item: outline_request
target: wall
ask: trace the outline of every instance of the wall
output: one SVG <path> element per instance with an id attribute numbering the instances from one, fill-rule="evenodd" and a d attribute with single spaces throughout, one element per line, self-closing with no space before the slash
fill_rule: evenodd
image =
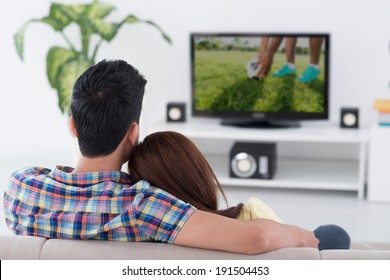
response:
<path id="1" fill-rule="evenodd" d="M 143 130 L 165 116 L 166 101 L 189 101 L 190 93 L 189 66 L 189 32 L 194 31 L 254 32 L 259 31 L 293 31 L 331 32 L 332 38 L 330 105 L 332 122 L 338 122 L 340 106 L 358 106 L 361 110 L 361 120 L 363 125 L 369 124 L 372 110 L 372 101 L 375 97 L 389 97 L 390 63 L 389 48 L 390 2 L 385 0 L 370 1 L 304 0 L 287 1 L 233 0 L 200 0 L 194 1 L 172 0 L 117 0 L 109 2 L 119 7 L 109 18 L 117 22 L 129 13 L 145 19 L 151 19 L 160 25 L 172 38 L 173 46 L 167 45 L 155 29 L 145 24 L 128 25 L 122 29 L 117 37 L 109 44 L 104 44 L 98 58 L 122 58 L 136 66 L 149 80 L 145 100 L 142 120 Z M 62 38 L 47 26 L 39 23 L 31 24 L 25 35 L 25 59 L 22 63 L 14 50 L 13 35 L 25 21 L 31 18 L 40 18 L 48 13 L 49 1 L 37 1 L 22 0 L 3 3 L 0 21 L 1 92 L 0 113 L 1 134 L 0 141 L 0 193 L 2 193 L 8 177 L 12 170 L 31 164 L 37 165 L 72 164 L 77 156 L 75 152 L 76 140 L 71 137 L 67 127 L 66 117 L 61 115 L 57 105 L 57 94 L 49 87 L 45 72 L 46 53 L 50 46 L 64 44 Z M 78 39 L 77 29 L 73 26 L 66 32 L 71 39 Z M 66 3 L 90 1 L 76 1 L 62 0 Z M 1 224 L 3 219 L 0 211 Z"/>

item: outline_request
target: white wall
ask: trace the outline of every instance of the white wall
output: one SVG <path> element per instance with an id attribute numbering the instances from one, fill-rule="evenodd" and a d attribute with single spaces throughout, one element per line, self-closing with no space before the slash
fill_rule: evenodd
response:
<path id="1" fill-rule="evenodd" d="M 235 31 L 239 32 L 274 31 L 328 32 L 332 34 L 330 120 L 337 123 L 341 106 L 358 106 L 361 110 L 361 123 L 369 124 L 373 98 L 389 96 L 390 66 L 389 42 L 390 38 L 390 1 L 384 0 L 357 1 L 279 0 L 268 1 L 252 0 L 199 0 L 195 1 L 171 0 L 116 0 L 111 2 L 119 8 L 109 17 L 114 21 L 118 21 L 128 14 L 135 14 L 141 18 L 154 20 L 173 38 L 173 46 L 166 44 L 157 31 L 148 25 L 141 24 L 125 26 L 112 42 L 103 46 L 97 59 L 116 58 L 124 59 L 137 67 L 148 79 L 142 122 L 144 129 L 165 116 L 165 105 L 167 101 L 189 101 L 190 95 L 189 60 L 189 31 Z M 46 25 L 38 23 L 31 24 L 25 35 L 25 61 L 21 62 L 16 53 L 13 43 L 13 35 L 25 21 L 31 18 L 40 18 L 48 13 L 49 1 L 20 0 L 3 2 L 0 20 L 0 79 L 1 83 L 0 120 L 1 127 L 0 146 L 0 193 L 2 193 L 8 176 L 12 170 L 31 164 L 41 165 L 72 164 L 75 157 L 74 151 L 75 141 L 67 130 L 66 117 L 61 115 L 57 105 L 57 95 L 48 85 L 45 70 L 45 60 L 47 51 L 52 44 L 63 45 L 63 39 Z M 72 39 L 78 40 L 77 28 L 71 27 L 67 35 Z M 63 0 L 64 3 L 87 2 L 82 0 L 78 1 Z"/>

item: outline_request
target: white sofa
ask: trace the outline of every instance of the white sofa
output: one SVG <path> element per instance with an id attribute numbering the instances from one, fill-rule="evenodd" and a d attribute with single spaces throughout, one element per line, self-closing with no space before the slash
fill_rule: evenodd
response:
<path id="1" fill-rule="evenodd" d="M 390 260 L 390 251 L 370 250 L 328 250 L 320 251 L 310 248 L 287 248 L 275 250 L 271 252 L 254 255 L 245 255 L 212 250 L 206 250 L 159 243 L 137 242 L 120 242 L 89 240 L 72 240 L 48 239 L 39 237 L 17 236 L 0 236 L 0 259 L 3 260 L 111 260 L 145 260 L 164 259 L 197 260 L 226 260 L 230 259 L 235 260 L 253 259 L 266 260 L 378 260 Z"/>

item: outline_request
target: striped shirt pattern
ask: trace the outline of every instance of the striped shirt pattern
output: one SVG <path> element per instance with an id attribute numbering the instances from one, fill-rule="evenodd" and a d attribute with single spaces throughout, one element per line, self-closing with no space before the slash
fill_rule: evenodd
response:
<path id="1" fill-rule="evenodd" d="M 26 168 L 16 172 L 10 178 L 4 197 L 4 207 L 8 228 L 18 235 L 42 236 L 48 238 L 75 239 L 91 239 L 121 241 L 154 241 L 168 243 L 174 243 L 175 238 L 184 224 L 195 210 L 193 206 L 178 199 L 165 191 L 152 186 L 146 181 L 140 181 L 131 185 L 129 175 L 120 171 L 71 174 L 72 168 L 58 166 L 52 170 L 40 167 Z"/>

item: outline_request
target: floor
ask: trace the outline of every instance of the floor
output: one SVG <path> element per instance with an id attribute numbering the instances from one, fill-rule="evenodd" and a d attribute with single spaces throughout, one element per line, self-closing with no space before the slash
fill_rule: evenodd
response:
<path id="1" fill-rule="evenodd" d="M 372 203 L 365 200 L 358 200 L 356 192 L 283 189 L 278 189 L 246 187 L 224 187 L 230 205 L 234 205 L 240 202 L 244 202 L 251 197 L 259 197 L 271 207 L 280 217 L 285 223 L 292 224 L 308 229 L 313 230 L 320 225 L 333 223 L 342 226 L 350 235 L 353 242 L 366 243 L 386 243 L 390 244 L 390 203 L 386 204 Z M 9 176 L 12 172 L 20 167 L 20 161 L 10 160 L 2 161 L 0 172 L 0 202 L 2 206 L 3 193 Z M 8 235 L 12 234 L 6 227 L 4 220 L 4 212 L 0 209 L 0 235 Z M 45 166 L 53 166 L 55 162 L 47 161 Z M 30 161 L 25 164 L 30 165 Z M 221 208 L 225 205 L 221 203 Z"/>

